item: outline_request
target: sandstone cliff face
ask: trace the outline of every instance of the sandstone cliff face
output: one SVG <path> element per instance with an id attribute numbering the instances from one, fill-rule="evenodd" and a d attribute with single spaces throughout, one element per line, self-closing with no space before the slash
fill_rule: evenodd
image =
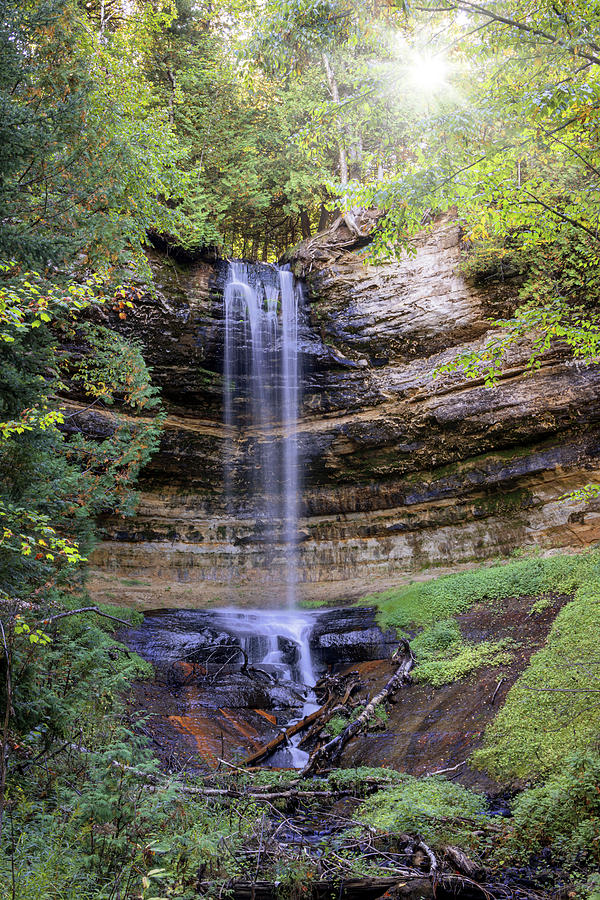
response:
<path id="1" fill-rule="evenodd" d="M 458 226 L 448 221 L 415 242 L 415 252 L 396 263 L 367 268 L 345 230 L 303 244 L 292 259 L 294 270 L 307 284 L 307 315 L 302 334 L 306 384 L 300 438 L 305 470 L 299 556 L 300 593 L 306 598 L 352 598 L 437 568 L 455 568 L 534 544 L 544 549 L 581 546 L 600 539 L 600 504 L 564 503 L 562 493 L 600 478 L 600 368 L 571 362 L 559 349 L 547 354 L 539 371 L 525 374 L 526 348 L 514 354 L 496 388 L 456 375 L 433 379 L 433 368 L 465 348 L 481 345 L 489 334 L 489 318 L 505 313 L 511 302 L 508 290 L 481 290 L 470 285 L 456 272 L 460 255 Z M 145 298 L 122 327 L 143 343 L 170 412 L 160 452 L 142 475 L 139 513 L 132 519 L 105 520 L 103 542 L 94 554 L 95 569 L 90 587 L 97 598 L 139 603 L 147 607 L 201 605 L 209 601 L 277 603 L 283 548 L 266 546 L 243 505 L 227 517 L 223 497 L 224 428 L 221 422 L 222 289 L 226 271 L 223 263 L 200 262 L 183 269 L 154 258 L 159 296 Z M 99 429 L 104 423 L 88 412 L 78 418 L 84 428 Z M 243 438 L 249 445 L 265 436 L 249 433 Z"/>

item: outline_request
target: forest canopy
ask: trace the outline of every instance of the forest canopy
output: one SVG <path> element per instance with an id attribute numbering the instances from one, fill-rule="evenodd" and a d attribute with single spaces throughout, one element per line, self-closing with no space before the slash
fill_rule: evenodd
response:
<path id="1" fill-rule="evenodd" d="M 69 254 L 97 270 L 117 266 L 140 248 L 149 232 L 188 248 L 214 246 L 224 254 L 271 260 L 330 221 L 336 212 L 374 206 L 387 213 L 372 250 L 377 257 L 393 252 L 432 213 L 456 207 L 481 268 L 524 266 L 560 232 L 564 253 L 571 250 L 580 278 L 594 266 L 597 235 L 598 3 L 463 2 L 361 3 L 343 0 L 217 0 L 216 4 L 183 0 L 75 2 L 71 0 L 20 3 L 2 0 L 2 178 L 3 252 L 31 260 Z"/>

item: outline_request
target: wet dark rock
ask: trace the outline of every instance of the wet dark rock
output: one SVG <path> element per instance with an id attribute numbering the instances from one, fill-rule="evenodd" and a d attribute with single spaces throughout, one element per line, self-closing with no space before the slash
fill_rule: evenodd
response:
<path id="1" fill-rule="evenodd" d="M 150 662 L 166 666 L 182 661 L 208 664 L 221 665 L 231 660 L 239 664 L 243 663 L 243 656 L 234 649 L 240 642 L 230 634 L 217 629 L 205 628 L 195 633 L 181 632 L 158 626 L 154 628 L 142 627 L 130 630 L 123 637 L 128 646 Z"/>
<path id="2" fill-rule="evenodd" d="M 391 630 L 383 632 L 376 623 L 374 608 L 358 608 L 338 609 L 325 612 L 318 618 L 310 637 L 310 644 L 313 660 L 320 666 L 348 665 L 348 663 L 388 658 L 394 652 L 398 643 L 395 633 Z"/>
<path id="3" fill-rule="evenodd" d="M 299 646 L 294 642 L 282 636 L 278 636 L 278 647 L 282 654 L 282 659 L 285 664 L 292 666 L 298 662 L 299 656 Z"/>
<path id="4" fill-rule="evenodd" d="M 197 696 L 192 709 L 196 706 L 206 709 L 261 709 L 265 710 L 280 709 L 297 709 L 301 707 L 300 687 L 289 685 L 274 685 L 261 679 L 237 672 L 224 675 L 218 678 L 199 679 L 196 684 Z"/>

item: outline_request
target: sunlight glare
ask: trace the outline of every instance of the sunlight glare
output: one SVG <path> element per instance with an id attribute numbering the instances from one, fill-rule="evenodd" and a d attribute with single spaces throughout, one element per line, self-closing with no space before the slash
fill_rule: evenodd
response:
<path id="1" fill-rule="evenodd" d="M 447 84 L 448 68 L 446 60 L 440 55 L 416 56 L 410 67 L 410 80 L 417 89 L 425 93 L 432 93 L 442 88 Z"/>

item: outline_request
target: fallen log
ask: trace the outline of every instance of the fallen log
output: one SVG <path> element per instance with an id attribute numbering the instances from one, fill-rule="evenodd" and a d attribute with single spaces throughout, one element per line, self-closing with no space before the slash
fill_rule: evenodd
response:
<path id="1" fill-rule="evenodd" d="M 335 762 L 340 756 L 343 749 L 350 739 L 355 736 L 370 719 L 376 708 L 392 694 L 402 686 L 411 682 L 410 673 L 415 664 L 415 660 L 407 640 L 402 640 L 394 656 L 398 655 L 401 650 L 404 654 L 404 659 L 392 677 L 378 694 L 372 698 L 363 711 L 355 720 L 349 723 L 341 733 L 316 750 L 300 774 L 302 778 L 322 768 L 323 764 Z"/>
<path id="2" fill-rule="evenodd" d="M 242 765 L 246 767 L 251 766 L 263 760 L 298 732 L 308 727 L 320 717 L 324 714 L 327 704 L 287 728 L 266 744 L 250 755 L 243 761 Z"/>
<path id="3" fill-rule="evenodd" d="M 347 705 L 353 692 L 359 687 L 360 681 L 358 673 L 351 673 L 350 677 L 334 676 L 332 684 L 328 684 L 329 679 L 323 679 L 315 686 L 317 690 L 326 688 L 328 692 L 328 699 L 319 709 L 289 727 L 249 756 L 243 763 L 244 766 L 250 766 L 262 761 L 298 732 L 318 723 L 318 728 L 323 727 L 339 707 Z M 344 692 L 339 702 L 334 706 L 336 688 Z M 304 740 L 309 738 L 308 734 Z"/>
<path id="4" fill-rule="evenodd" d="M 478 882 L 482 880 L 485 875 L 485 870 L 478 864 L 471 859 L 458 847 L 447 845 L 444 849 L 444 855 L 446 859 L 457 871 L 471 879 Z"/>
<path id="5" fill-rule="evenodd" d="M 488 900 L 495 895 L 492 886 L 482 885 L 447 874 L 439 875 L 435 882 L 429 877 L 408 869 L 406 874 L 381 877 L 323 879 L 302 883 L 302 896 L 308 900 L 359 900 L 377 900 L 381 897 L 402 898 L 409 900 L 427 900 L 432 897 L 438 900 L 460 897 L 464 900 Z M 217 882 L 200 882 L 197 886 L 198 895 L 218 892 L 219 897 L 225 895 L 231 900 L 282 900 L 290 886 L 276 881 L 240 881 L 222 884 Z M 523 898 L 535 896 L 530 894 L 522 894 Z M 505 890 L 500 894 L 505 897 Z"/>
<path id="6" fill-rule="evenodd" d="M 438 865 L 437 860 L 435 855 L 431 849 L 425 842 L 421 840 L 416 846 L 423 851 L 429 861 L 429 873 L 430 877 L 435 878 L 436 873 L 438 869 Z"/>
<path id="7" fill-rule="evenodd" d="M 397 876 L 384 878 L 353 878 L 346 880 L 319 880 L 312 883 L 303 885 L 303 895 L 311 900 L 329 900 L 333 897 L 340 900 L 375 900 L 397 884 L 399 880 Z M 224 892 L 230 900 L 277 900 L 284 895 L 284 887 L 280 882 L 258 881 L 254 882 L 238 881 L 224 886 Z M 198 886 L 199 891 L 207 893 L 216 887 L 215 883 L 205 882 Z"/>

